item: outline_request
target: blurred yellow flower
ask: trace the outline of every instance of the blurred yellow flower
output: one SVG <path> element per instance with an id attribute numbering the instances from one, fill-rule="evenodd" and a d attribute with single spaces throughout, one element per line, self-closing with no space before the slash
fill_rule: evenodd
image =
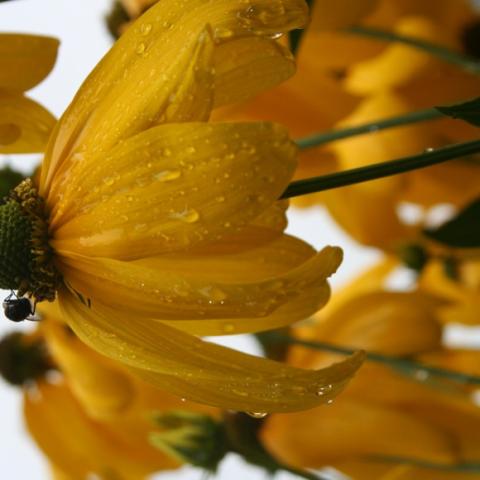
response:
<path id="1" fill-rule="evenodd" d="M 150 433 L 156 428 L 153 422 L 153 415 L 175 409 L 181 409 L 215 414 L 213 409 L 181 400 L 159 391 L 138 379 L 117 363 L 94 352 L 77 339 L 72 332 L 68 332 L 64 324 L 57 321 L 49 307 L 49 313 L 44 316 L 40 330 L 52 356 L 54 365 L 63 373 L 61 379 L 53 383 L 47 378 L 36 378 L 35 388 L 25 386 L 24 409 L 27 426 L 33 437 L 50 462 L 55 478 L 82 479 L 95 474 L 102 478 L 129 479 L 142 479 L 151 474 L 162 470 L 178 468 L 179 462 L 166 456 L 150 445 L 148 439 Z"/>
<path id="2" fill-rule="evenodd" d="M 43 151 L 47 141 L 56 121 L 52 114 L 36 102 L 26 97 L 23 92 L 31 89 L 43 80 L 50 72 L 55 62 L 58 46 L 58 41 L 52 38 L 32 35 L 10 34 L 0 34 L 0 154 L 17 153 L 34 153 Z"/>
<path id="3" fill-rule="evenodd" d="M 396 458 L 412 464 L 418 462 L 448 468 L 464 463 L 478 464 L 480 456 L 480 408 L 471 401 L 469 389 L 449 384 L 430 383 L 428 375 L 420 371 L 417 379 L 401 374 L 384 365 L 368 361 L 342 394 L 329 407 L 286 415 L 269 417 L 262 431 L 262 438 L 265 444 L 279 459 L 297 467 L 318 468 L 330 465 L 355 478 L 388 478 L 398 473 L 400 478 L 451 478 L 445 475 L 423 474 L 423 469 L 410 466 L 404 471 L 398 466 L 393 467 Z M 442 345 L 442 330 L 438 312 L 443 302 L 438 298 L 419 291 L 403 293 L 387 291 L 380 289 L 385 277 L 394 265 L 388 261 L 363 275 L 341 293 L 336 301 L 329 304 L 328 311 L 317 315 L 317 323 L 294 330 L 300 338 L 326 342 L 402 358 L 435 359 L 434 364 L 456 368 L 446 361 L 451 352 Z M 298 367 L 318 368 L 335 358 L 334 354 L 294 347 L 288 361 Z M 452 479 L 465 477 L 452 473 Z M 363 472 L 371 472 L 371 477 Z"/>
<path id="4" fill-rule="evenodd" d="M 214 2 L 165 0 L 154 6 L 132 26 L 92 72 L 57 125 L 47 147 L 38 187 L 28 180 L 18 186 L 2 209 L 4 237 L 2 287 L 20 290 L 38 300 L 58 298 L 62 316 L 80 338 L 96 350 L 131 367 L 141 377 L 174 394 L 208 404 L 249 411 L 290 411 L 313 407 L 329 399 L 317 395 L 324 385 L 333 384 L 329 398 L 337 394 L 360 365 L 361 354 L 322 371 L 307 371 L 257 358 L 200 340 L 195 335 L 219 335 L 268 329 L 306 318 L 326 303 L 330 293 L 326 280 L 341 262 L 341 249 L 328 247 L 318 253 L 301 241 L 283 234 L 285 204 L 275 202 L 289 183 L 295 166 L 296 149 L 283 127 L 268 123 L 206 123 L 212 108 L 246 98 L 289 77 L 294 71 L 293 58 L 271 37 L 305 24 L 307 9 L 302 0 L 255 1 L 221 0 Z"/>
<path id="5" fill-rule="evenodd" d="M 312 22 L 302 39 L 298 53 L 298 72 L 292 79 L 273 90 L 261 94 L 242 106 L 233 106 L 218 113 L 219 118 L 252 119 L 266 118 L 286 124 L 294 136 L 302 137 L 334 128 L 345 128 L 405 114 L 419 109 L 463 100 L 480 95 L 480 83 L 478 76 L 442 62 L 431 55 L 400 43 L 385 43 L 345 32 L 340 28 L 356 23 L 426 40 L 472 55 L 472 34 L 478 18 L 469 2 L 461 0 L 424 1 L 396 0 L 327 2 L 318 0 L 314 2 Z M 410 226 L 397 213 L 402 202 L 412 202 L 428 208 L 439 203 L 451 203 L 462 208 L 480 194 L 477 178 L 480 173 L 480 167 L 469 158 L 454 161 L 390 178 L 294 199 L 294 204 L 302 207 L 322 202 L 342 228 L 361 243 L 394 251 L 403 243 L 414 237 L 422 225 Z M 422 124 L 400 127 L 334 142 L 327 146 L 305 149 L 300 152 L 300 164 L 296 171 L 296 178 L 305 178 L 415 154 L 453 142 L 477 138 L 477 129 L 460 121 L 442 119 Z"/>

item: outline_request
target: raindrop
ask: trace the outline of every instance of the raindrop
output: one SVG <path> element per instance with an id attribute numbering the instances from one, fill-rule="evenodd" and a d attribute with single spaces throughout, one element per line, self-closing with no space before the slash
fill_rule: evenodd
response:
<path id="1" fill-rule="evenodd" d="M 114 181 L 115 181 L 113 177 L 107 177 L 103 179 L 104 184 L 108 186 L 109 186 L 113 185 Z"/>
<path id="2" fill-rule="evenodd" d="M 268 414 L 269 413 L 263 412 L 246 412 L 247 415 L 253 418 L 257 419 L 261 419 L 265 418 Z"/>
<path id="3" fill-rule="evenodd" d="M 225 323 L 223 326 L 223 331 L 226 333 L 231 333 L 235 331 L 235 326 L 231 323 Z"/>
<path id="4" fill-rule="evenodd" d="M 185 210 L 181 212 L 173 213 L 170 215 L 172 219 L 173 218 L 178 219 L 186 223 L 193 223 L 199 220 L 199 213 L 194 209 L 185 209 Z"/>
<path id="5" fill-rule="evenodd" d="M 316 391 L 317 396 L 323 396 L 331 392 L 333 388 L 334 387 L 330 384 L 329 384 L 319 388 L 317 392 Z"/>
<path id="6" fill-rule="evenodd" d="M 161 182 L 165 182 L 170 181 L 177 179 L 181 176 L 181 171 L 179 170 L 165 170 L 155 174 L 154 177 L 157 180 Z"/>
<path id="7" fill-rule="evenodd" d="M 140 34 L 144 36 L 146 36 L 150 33 L 152 29 L 152 25 L 147 23 L 148 24 L 142 24 L 140 27 Z"/>
<path id="8" fill-rule="evenodd" d="M 144 53 L 146 48 L 144 43 L 140 43 L 137 47 L 136 49 L 136 53 L 140 55 Z"/>

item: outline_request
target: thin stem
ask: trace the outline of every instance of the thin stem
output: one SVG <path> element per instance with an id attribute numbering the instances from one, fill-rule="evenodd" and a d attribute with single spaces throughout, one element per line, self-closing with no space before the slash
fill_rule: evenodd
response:
<path id="1" fill-rule="evenodd" d="M 371 352 L 366 352 L 366 359 L 370 361 L 387 365 L 404 374 L 407 374 L 420 381 L 427 379 L 430 375 L 454 381 L 463 384 L 480 385 L 480 377 L 424 364 L 424 363 L 408 359 Z M 298 345 L 317 350 L 326 351 L 343 355 L 351 355 L 359 350 L 331 344 L 325 342 L 301 340 L 290 336 L 275 333 L 271 333 L 270 341 L 275 342 L 287 343 L 293 345 Z"/>
<path id="2" fill-rule="evenodd" d="M 458 66 L 472 74 L 480 74 L 480 63 L 475 58 L 455 52 L 449 49 L 424 40 L 371 27 L 361 26 L 354 26 L 344 30 L 348 33 L 369 37 L 380 41 L 395 42 L 402 43 L 426 52 L 446 62 Z"/>
<path id="3" fill-rule="evenodd" d="M 289 198 L 316 192 L 319 192 L 394 175 L 426 167 L 457 158 L 480 152 L 480 140 L 472 141 L 451 145 L 433 150 L 428 149 L 423 153 L 395 160 L 348 170 L 327 175 L 292 182 L 287 188 L 280 198 Z"/>
<path id="4" fill-rule="evenodd" d="M 367 133 L 371 133 L 390 128 L 424 121 L 433 120 L 444 116 L 438 109 L 431 108 L 381 120 L 343 129 L 335 129 L 295 140 L 300 149 L 306 149 L 319 146 L 333 141 Z"/>
<path id="5" fill-rule="evenodd" d="M 423 468 L 449 472 L 454 472 L 461 473 L 459 472 L 472 473 L 480 473 L 480 462 L 465 462 L 454 464 L 441 464 L 408 457 L 384 456 L 370 456 L 369 459 L 380 462 L 399 464 L 404 464 Z"/>
<path id="6" fill-rule="evenodd" d="M 303 478 L 309 480 L 326 480 L 326 478 L 313 473 L 306 470 L 301 470 L 291 467 L 282 464 L 281 467 L 282 470 L 293 474 L 301 478 Z"/>

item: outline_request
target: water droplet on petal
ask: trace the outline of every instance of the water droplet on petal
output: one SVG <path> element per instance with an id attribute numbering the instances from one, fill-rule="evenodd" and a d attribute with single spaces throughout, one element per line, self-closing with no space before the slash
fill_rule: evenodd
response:
<path id="1" fill-rule="evenodd" d="M 246 412 L 247 415 L 251 417 L 256 419 L 260 419 L 264 418 L 269 414 L 265 412 Z"/>
<path id="2" fill-rule="evenodd" d="M 137 47 L 136 49 L 136 53 L 140 55 L 144 53 L 146 48 L 144 43 L 140 43 Z"/>
<path id="3" fill-rule="evenodd" d="M 140 27 L 140 34 L 144 36 L 146 36 L 150 33 L 152 29 L 152 25 L 147 23 L 148 24 L 142 24 Z"/>
<path id="4" fill-rule="evenodd" d="M 180 220 L 186 223 L 193 223 L 199 220 L 199 213 L 194 209 L 186 209 L 182 211 L 170 214 L 170 217 L 173 218 Z"/>
<path id="5" fill-rule="evenodd" d="M 155 174 L 154 177 L 157 180 L 161 182 L 165 182 L 177 179 L 181 176 L 181 171 L 179 170 L 165 170 Z"/>
<path id="6" fill-rule="evenodd" d="M 225 333 L 231 333 L 235 331 L 235 327 L 234 324 L 230 323 L 225 323 L 222 328 Z"/>

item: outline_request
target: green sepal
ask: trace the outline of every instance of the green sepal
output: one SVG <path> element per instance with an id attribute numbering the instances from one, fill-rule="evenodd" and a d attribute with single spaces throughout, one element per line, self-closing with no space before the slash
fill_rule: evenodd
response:
<path id="1" fill-rule="evenodd" d="M 151 444 L 160 450 L 183 463 L 187 463 L 204 469 L 210 472 L 216 472 L 218 466 L 229 450 L 223 423 L 205 414 L 194 412 L 177 410 L 154 416 L 154 421 L 163 430 L 158 432 L 151 432 L 149 439 Z"/>
<path id="2" fill-rule="evenodd" d="M 458 248 L 473 248 L 480 247 L 480 197 L 465 208 L 452 219 L 446 222 L 436 229 L 426 229 L 423 233 L 428 237 L 438 242 L 451 247 Z"/>

